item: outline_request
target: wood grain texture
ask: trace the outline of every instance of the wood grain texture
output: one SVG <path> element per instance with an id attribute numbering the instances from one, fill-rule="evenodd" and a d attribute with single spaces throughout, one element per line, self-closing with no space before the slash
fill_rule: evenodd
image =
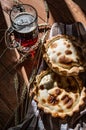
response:
<path id="1" fill-rule="evenodd" d="M 49 18 L 49 22 L 51 26 L 54 22 L 70 23 L 79 22 L 83 23 L 84 26 L 86 26 L 86 16 L 85 11 L 82 10 L 81 7 L 71 0 L 46 0 L 48 4 L 49 8 L 50 15 Z M 16 71 L 14 68 L 13 71 L 7 75 L 4 79 L 0 81 L 0 130 L 2 129 L 5 123 L 6 123 L 13 112 L 17 105 L 16 96 L 14 86 L 14 82 L 13 82 Z M 10 26 L 10 22 L 9 15 L 7 14 L 10 10 L 13 5 L 13 4 L 12 0 L 0 0 L 1 5 L 0 12 L 0 30 L 5 29 L 3 30 L 5 31 L 0 31 L 0 39 L 4 36 L 4 32 L 5 32 L 6 28 Z M 15 63 L 17 58 L 15 54 L 15 51 L 7 50 L 5 54 L 4 54 L 2 58 L 0 58 L 0 77 L 1 79 L 3 75 L 7 73 L 8 69 L 9 71 Z M 42 23 L 46 21 L 46 14 L 44 4 L 44 0 L 22 0 L 20 1 L 26 4 L 30 4 L 35 7 L 38 13 L 38 22 L 41 23 Z M 30 72 L 31 66 L 28 61 L 25 61 L 23 64 L 26 70 L 27 75 L 30 75 Z M 6 47 L 5 44 L 4 39 L 3 38 L 2 42 L 0 42 L 0 56 Z M 20 87 L 22 88 L 23 81 L 21 73 L 19 72 L 18 71 L 19 75 L 19 79 Z M 21 90 L 18 91 L 20 91 L 19 95 L 21 94 Z M 7 11 L 7 13 L 6 12 L 4 11 Z M 3 8 L 3 12 L 2 10 Z"/>

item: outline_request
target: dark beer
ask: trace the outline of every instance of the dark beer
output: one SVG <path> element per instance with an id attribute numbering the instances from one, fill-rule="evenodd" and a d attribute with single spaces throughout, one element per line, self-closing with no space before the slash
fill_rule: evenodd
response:
<path id="1" fill-rule="evenodd" d="M 34 45 L 37 41 L 38 37 L 38 28 L 36 19 L 31 14 L 24 12 L 19 14 L 15 17 L 13 25 L 14 29 L 14 32 L 15 40 L 21 44 L 21 46 L 26 47 L 30 47 Z"/>

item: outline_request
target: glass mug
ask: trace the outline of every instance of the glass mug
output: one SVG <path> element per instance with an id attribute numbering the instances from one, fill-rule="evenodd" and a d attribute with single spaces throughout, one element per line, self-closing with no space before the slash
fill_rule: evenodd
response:
<path id="1" fill-rule="evenodd" d="M 25 4 L 20 4 L 13 6 L 12 10 L 10 12 L 11 27 L 6 31 L 6 43 L 9 48 L 13 48 L 18 45 L 22 46 L 23 47 L 23 51 L 24 51 L 28 50 L 31 46 L 35 45 L 38 39 L 38 17 L 36 9 L 31 5 Z M 13 35 L 14 39 L 15 40 L 12 40 L 12 42 L 14 43 L 11 43 L 11 40 Z M 13 42 L 14 41 L 15 41 L 17 42 Z"/>

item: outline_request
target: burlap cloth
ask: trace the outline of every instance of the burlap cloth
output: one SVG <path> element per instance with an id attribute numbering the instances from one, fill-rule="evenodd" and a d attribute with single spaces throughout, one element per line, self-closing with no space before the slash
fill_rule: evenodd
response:
<path id="1" fill-rule="evenodd" d="M 86 109 L 83 110 L 85 111 L 81 111 L 78 116 L 70 117 L 72 118 L 67 119 L 67 122 L 65 123 L 61 122 L 63 121 L 58 119 L 53 118 L 49 115 L 45 114 L 43 111 L 39 111 L 37 108 L 37 106 L 36 102 L 32 99 L 32 100 L 28 108 L 27 114 L 26 115 L 24 119 L 19 125 L 9 128 L 8 130 L 86 130 Z M 54 23 L 51 28 L 49 38 L 58 34 L 64 34 L 73 35 L 83 42 L 83 46 L 85 46 L 86 38 L 86 30 L 81 23 L 76 23 L 68 25 L 61 23 L 57 24 L 59 23 Z M 39 70 L 38 74 L 39 73 L 41 72 L 39 71 L 46 69 L 47 66 L 44 60 L 42 60 Z M 83 81 L 84 85 L 86 85 L 86 79 L 85 72 L 81 77 Z"/>

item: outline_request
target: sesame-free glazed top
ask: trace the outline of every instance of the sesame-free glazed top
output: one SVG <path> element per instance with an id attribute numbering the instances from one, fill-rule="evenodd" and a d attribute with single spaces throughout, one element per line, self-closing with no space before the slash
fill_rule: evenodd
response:
<path id="1" fill-rule="evenodd" d="M 68 116 L 72 116 L 75 113 L 80 111 L 82 106 L 86 105 L 84 99 L 86 99 L 86 88 L 84 87 L 83 86 L 81 80 L 80 81 L 79 77 L 67 76 L 69 77 L 59 75 L 55 73 L 49 69 L 50 70 L 42 71 L 38 76 L 37 74 L 36 80 L 34 84 L 34 89 L 33 91 L 35 96 L 34 97 L 38 104 L 38 108 L 42 109 L 45 113 L 49 113 L 50 114 L 54 117 L 57 117 L 64 118 Z"/>
<path id="2" fill-rule="evenodd" d="M 72 36 L 64 35 L 61 34 L 53 37 L 45 43 L 44 48 L 43 57 L 50 68 L 57 73 L 59 73 L 59 74 L 68 76 L 71 75 L 78 75 L 80 71 L 81 72 L 84 71 L 83 63 L 80 54 L 81 56 L 81 52 L 77 51 L 77 44 L 79 44 L 79 42 L 76 38 Z"/>

